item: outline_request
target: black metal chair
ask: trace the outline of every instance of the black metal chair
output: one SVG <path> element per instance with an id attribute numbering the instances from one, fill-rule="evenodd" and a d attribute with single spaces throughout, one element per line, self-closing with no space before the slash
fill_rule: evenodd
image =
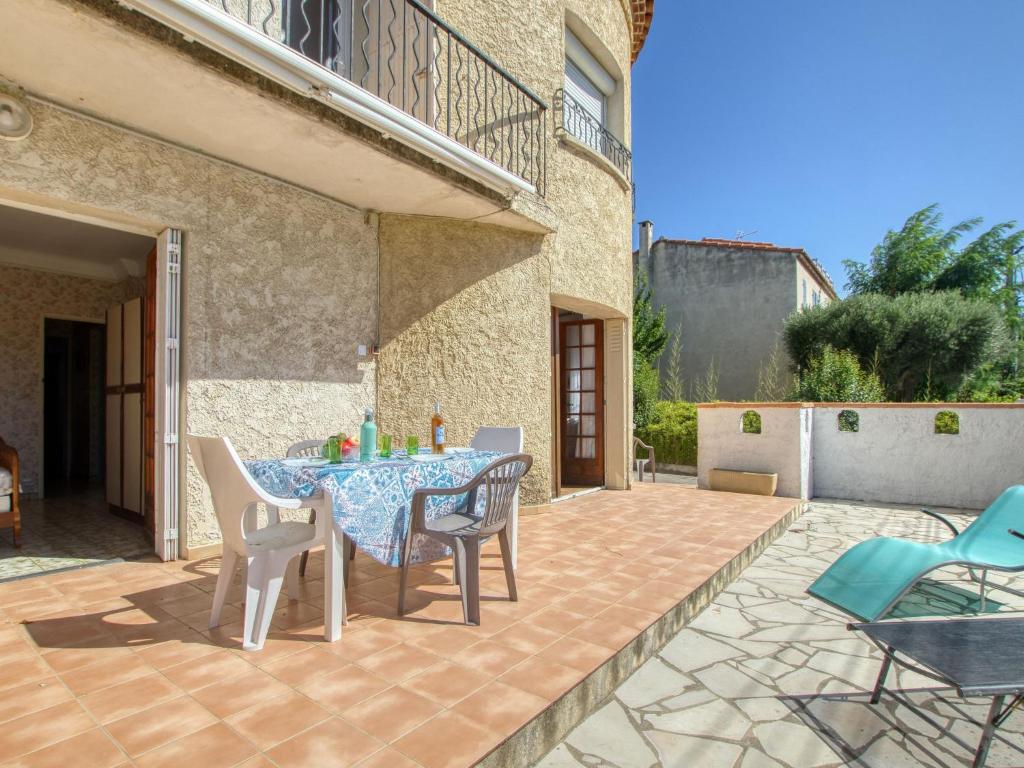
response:
<path id="1" fill-rule="evenodd" d="M 482 543 L 494 535 L 498 537 L 510 600 L 518 601 L 508 531 L 519 482 L 532 465 L 532 456 L 524 454 L 510 454 L 493 461 L 465 485 L 455 488 L 427 488 L 414 491 L 410 522 L 403 549 L 398 607 L 399 616 L 405 614 L 405 597 L 414 536 L 420 534 L 442 542 L 453 550 L 456 578 L 460 585 L 465 623 L 473 625 L 480 624 L 480 555 Z M 426 519 L 426 502 L 433 497 L 466 495 L 466 503 L 455 512 L 430 520 Z"/>

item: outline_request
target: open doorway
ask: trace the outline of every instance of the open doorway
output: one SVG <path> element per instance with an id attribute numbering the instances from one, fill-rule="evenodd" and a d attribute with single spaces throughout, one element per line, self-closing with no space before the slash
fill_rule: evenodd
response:
<path id="1" fill-rule="evenodd" d="M 47 497 L 54 498 L 81 493 L 103 494 L 105 446 L 104 440 L 105 408 L 104 383 L 105 335 L 104 324 L 84 321 L 44 318 L 43 418 L 43 472 L 47 485 Z"/>
<path id="2" fill-rule="evenodd" d="M 5 306 L 0 321 L 0 392 L 0 437 L 18 452 L 22 492 L 20 496 L 21 548 L 13 548 L 10 530 L 0 530 L 0 581 L 91 564 L 151 555 L 155 549 L 151 523 L 147 531 L 145 490 L 154 480 L 146 474 L 147 444 L 155 440 L 155 428 L 145 426 L 146 383 L 146 359 L 152 362 L 154 350 L 146 352 L 146 306 L 153 303 L 147 272 L 153 268 L 156 238 L 0 204 L 0 282 Z M 124 479 L 139 499 L 125 515 Z M 132 367 L 131 377 L 125 375 L 123 357 Z"/>
<path id="3" fill-rule="evenodd" d="M 604 320 L 553 307 L 552 316 L 553 361 L 553 406 L 555 441 L 554 498 L 566 498 L 601 488 L 605 483 Z"/>

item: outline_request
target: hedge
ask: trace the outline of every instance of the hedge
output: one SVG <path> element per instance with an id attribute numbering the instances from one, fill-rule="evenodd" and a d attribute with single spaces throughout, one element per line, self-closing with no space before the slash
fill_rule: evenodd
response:
<path id="1" fill-rule="evenodd" d="M 678 401 L 660 401 L 655 404 L 653 418 L 646 427 L 637 430 L 637 436 L 644 442 L 654 447 L 657 464 L 673 464 L 695 466 L 697 462 L 697 410 L 695 404 Z"/>

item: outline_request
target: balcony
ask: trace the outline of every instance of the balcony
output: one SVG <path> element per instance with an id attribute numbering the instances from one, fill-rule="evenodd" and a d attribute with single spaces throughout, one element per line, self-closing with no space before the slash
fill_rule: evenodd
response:
<path id="1" fill-rule="evenodd" d="M 632 154 L 623 143 L 616 138 L 612 132 L 589 112 L 575 99 L 562 88 L 556 92 L 555 106 L 560 115 L 556 132 L 600 155 L 610 163 L 628 185 L 632 183 L 631 170 Z"/>
<path id="2" fill-rule="evenodd" d="M 546 169 L 546 104 L 491 59 L 416 0 L 126 0 L 115 4 L 86 0 L 36 0 L 0 27 L 4 79 L 26 90 L 29 97 L 256 171 L 364 210 L 478 221 L 534 232 L 551 231 L 546 205 L 516 204 L 522 193 L 543 195 Z"/>
<path id="3" fill-rule="evenodd" d="M 342 78 L 497 165 L 543 193 L 545 170 L 545 103 L 521 83 L 417 0 L 200 0 L 207 5 L 254 30 L 270 40 L 294 50 L 324 70 L 323 75 Z"/>

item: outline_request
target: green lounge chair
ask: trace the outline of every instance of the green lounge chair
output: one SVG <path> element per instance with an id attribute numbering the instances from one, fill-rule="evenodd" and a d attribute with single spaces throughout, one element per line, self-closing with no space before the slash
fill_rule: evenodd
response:
<path id="1" fill-rule="evenodd" d="M 1024 529 L 1024 484 L 1006 490 L 962 532 L 943 516 L 928 510 L 921 511 L 943 522 L 953 533 L 953 539 L 936 544 L 928 544 L 902 539 L 882 537 L 859 543 L 846 552 L 807 589 L 809 593 L 862 621 L 876 621 L 886 615 L 926 575 L 940 567 L 958 565 L 967 567 L 973 580 L 980 583 L 982 611 L 984 608 L 987 571 L 1024 572 L 1024 543 L 1012 529 Z M 991 585 L 1019 596 L 1024 593 L 1004 586 Z"/>

